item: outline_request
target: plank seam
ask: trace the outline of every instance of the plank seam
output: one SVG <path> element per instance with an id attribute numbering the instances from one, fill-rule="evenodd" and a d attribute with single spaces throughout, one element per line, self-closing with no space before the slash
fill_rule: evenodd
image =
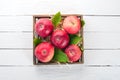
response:
<path id="1" fill-rule="evenodd" d="M 84 31 L 84 33 L 120 33 L 120 31 Z M 29 30 L 28 32 L 27 30 L 25 31 L 19 31 L 15 30 L 17 31 L 0 31 L 0 33 L 32 33 L 34 32 Z"/>
<path id="2" fill-rule="evenodd" d="M 116 14 L 117 15 L 105 15 L 99 14 L 101 15 L 91 14 L 81 14 L 84 16 L 97 16 L 110 17 L 120 17 L 120 15 Z M 36 14 L 29 14 L 27 15 L 0 15 L 1 16 L 14 16 L 12 17 L 19 16 L 29 16 L 38 15 Z"/>
<path id="3" fill-rule="evenodd" d="M 63 64 L 65 65 L 61 64 L 63 65 L 58 64 L 54 65 L 46 65 L 42 64 L 44 65 L 0 65 L 0 67 L 41 67 L 45 66 L 50 67 L 57 67 L 55 66 L 59 67 L 63 66 L 64 67 L 69 67 L 69 68 L 73 66 L 87 67 L 120 67 L 120 65 L 80 65 L 76 64 L 78 65 L 70 64 Z"/>
<path id="4" fill-rule="evenodd" d="M 120 48 L 86 48 L 83 50 L 120 50 Z M 33 50 L 33 48 L 0 48 L 0 50 Z"/>

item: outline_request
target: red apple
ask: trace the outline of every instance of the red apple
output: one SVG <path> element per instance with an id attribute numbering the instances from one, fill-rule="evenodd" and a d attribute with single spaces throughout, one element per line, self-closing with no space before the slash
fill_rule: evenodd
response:
<path id="1" fill-rule="evenodd" d="M 80 20 L 76 17 L 78 16 L 68 16 L 64 19 L 63 24 L 63 28 L 70 34 L 74 34 L 78 33 L 81 28 Z"/>
<path id="2" fill-rule="evenodd" d="M 47 42 L 42 42 L 44 43 L 40 43 L 35 49 L 35 55 L 39 61 L 43 62 L 45 62 L 43 63 L 48 62 L 53 58 L 54 54 L 54 48 L 51 43 Z"/>
<path id="3" fill-rule="evenodd" d="M 38 20 L 35 25 L 35 30 L 36 32 L 39 36 L 44 38 L 45 37 L 49 36 L 53 30 L 53 26 L 52 21 L 47 18 L 42 18 Z"/>
<path id="4" fill-rule="evenodd" d="M 79 47 L 75 45 L 72 45 L 68 46 L 65 50 L 65 52 L 68 57 L 70 62 L 74 62 L 78 61 L 81 57 L 82 53 Z"/>
<path id="5" fill-rule="evenodd" d="M 61 49 L 65 48 L 69 43 L 69 37 L 67 33 L 63 30 L 57 29 L 59 30 L 55 30 L 52 34 L 51 38 L 51 42 L 57 47 Z"/>

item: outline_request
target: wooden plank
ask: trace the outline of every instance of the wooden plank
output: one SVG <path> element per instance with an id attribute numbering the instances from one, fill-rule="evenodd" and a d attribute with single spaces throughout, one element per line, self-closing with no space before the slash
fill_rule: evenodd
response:
<path id="1" fill-rule="evenodd" d="M 0 48 L 32 48 L 33 44 L 32 45 L 33 41 L 32 37 L 33 39 L 32 34 L 33 33 L 21 33 L 17 32 L 19 33 L 0 33 L 1 39 L 0 37 L 1 40 L 0 45 L 1 43 Z"/>
<path id="2" fill-rule="evenodd" d="M 120 65 L 120 57 L 119 59 L 120 54 L 120 50 L 85 50 L 84 55 L 84 64 L 79 64 L 82 66 L 90 65 L 93 66 L 91 65 L 95 66 L 93 65 L 98 66 L 105 65 L 109 65 L 113 66 Z M 0 66 L 8 65 L 9 67 L 9 65 L 18 66 L 26 66 L 33 65 L 33 54 L 32 52 L 34 51 L 30 50 L 0 50 Z"/>
<path id="3" fill-rule="evenodd" d="M 120 34 L 119 32 L 114 33 L 108 32 L 109 33 L 104 32 L 100 33 L 102 32 L 87 32 L 85 33 L 84 34 L 84 47 L 87 49 L 120 49 L 120 45 L 119 40 L 120 42 L 120 36 L 119 38 Z"/>
<path id="4" fill-rule="evenodd" d="M 0 16 L 0 31 L 32 31 L 32 27 L 33 29 L 32 25 L 33 21 L 32 23 L 33 19 L 32 21 L 32 16 Z"/>
<path id="5" fill-rule="evenodd" d="M 97 16 L 85 16 L 83 17 L 86 23 L 84 27 L 84 31 L 88 31 L 103 32 L 120 32 L 120 27 L 117 26 L 120 26 L 119 21 L 120 23 L 120 17 L 113 17 Z M 0 16 L 0 31 L 18 31 L 16 32 L 21 31 L 30 31 L 32 32 L 33 28 L 32 30 L 33 26 L 32 28 L 33 24 L 33 17 L 31 16 Z"/>
<path id="6" fill-rule="evenodd" d="M 101 32 L 120 32 L 120 27 L 117 26 L 120 26 L 119 22 L 120 24 L 120 17 L 112 17 L 98 16 L 84 16 L 83 19 L 84 19 L 86 23 L 84 27 L 84 31 L 88 31 Z"/>
<path id="7" fill-rule="evenodd" d="M 0 50 L 0 65 L 31 65 L 33 64 L 32 60 L 33 62 L 33 57 L 32 50 Z"/>
<path id="8" fill-rule="evenodd" d="M 102 0 L 98 1 L 94 0 L 90 1 L 86 0 L 79 0 L 77 1 L 69 0 L 69 2 L 65 0 L 59 0 L 55 1 L 57 0 L 52 1 L 52 4 L 50 0 L 34 0 L 36 1 L 32 0 L 2 0 L 0 3 L 0 15 L 30 15 L 37 14 L 50 13 L 54 13 L 60 11 L 64 13 L 74 13 L 85 14 L 89 14 L 106 15 L 120 15 L 120 7 L 118 7 L 120 2 L 119 0 Z M 9 6 L 6 6 L 7 5 Z"/>
<path id="9" fill-rule="evenodd" d="M 82 67 L 78 65 L 76 66 L 61 66 L 63 67 L 57 66 L 49 66 L 33 67 L 0 67 L 0 79 L 5 80 L 53 80 L 53 77 L 56 80 L 71 80 L 75 79 L 86 80 L 94 80 L 92 79 L 99 80 L 119 80 L 120 78 L 119 74 L 120 72 L 120 67 Z"/>
<path id="10" fill-rule="evenodd" d="M 120 40 L 120 33 L 113 33 L 107 32 L 109 33 L 104 32 L 106 33 L 102 32 L 103 33 L 99 32 L 85 32 L 84 35 L 84 45 L 85 49 L 120 49 L 120 43 L 118 43 Z M 0 44 L 0 48 L 34 48 L 32 47 L 33 43 L 32 45 L 33 42 L 32 37 L 33 39 L 32 35 L 33 37 L 32 33 L 21 33 L 17 32 L 19 33 L 0 33 L 1 38 L 0 39 L 1 39 Z"/>
<path id="11" fill-rule="evenodd" d="M 119 59 L 120 55 L 120 50 L 85 50 L 84 55 L 84 64 L 87 65 L 120 65 L 120 57 Z"/>

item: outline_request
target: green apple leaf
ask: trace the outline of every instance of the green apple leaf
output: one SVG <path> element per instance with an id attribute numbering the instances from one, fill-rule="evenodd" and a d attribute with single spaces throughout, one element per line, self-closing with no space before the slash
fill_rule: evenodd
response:
<path id="1" fill-rule="evenodd" d="M 77 35 L 69 35 L 70 37 L 70 44 L 78 44 L 81 40 L 82 42 L 82 37 L 80 35 L 80 37 Z"/>
<path id="2" fill-rule="evenodd" d="M 52 18 L 52 22 L 55 27 L 60 23 L 62 16 L 61 18 L 61 13 L 59 12 L 55 14 Z"/>
<path id="3" fill-rule="evenodd" d="M 66 54 L 61 50 L 57 48 L 55 48 L 55 53 L 53 59 L 54 61 L 63 62 L 63 63 L 68 62 L 68 58 Z"/>
<path id="4" fill-rule="evenodd" d="M 82 18 L 81 23 L 82 28 L 85 24 L 85 22 Z"/>
<path id="5" fill-rule="evenodd" d="M 42 40 L 38 38 L 34 38 L 33 43 L 34 41 L 34 43 L 35 48 L 38 44 L 42 42 Z"/>

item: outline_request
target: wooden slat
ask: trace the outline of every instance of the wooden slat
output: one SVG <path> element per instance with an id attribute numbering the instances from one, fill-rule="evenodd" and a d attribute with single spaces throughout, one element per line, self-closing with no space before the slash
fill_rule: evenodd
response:
<path id="1" fill-rule="evenodd" d="M 94 31 L 98 32 L 96 31 L 100 32 L 98 31 L 103 32 L 101 31 L 106 32 L 118 32 L 120 31 L 120 27 L 118 26 L 120 26 L 119 21 L 120 23 L 120 17 L 113 17 L 97 16 L 85 16 L 83 17 L 86 23 L 84 27 L 84 31 Z M 33 26 L 33 17 L 31 16 L 0 16 L 0 31 L 30 31 L 32 32 L 33 28 L 32 30 Z"/>
<path id="2" fill-rule="evenodd" d="M 32 44 L 33 42 L 32 37 L 32 33 L 21 33 L 17 32 L 19 33 L 0 33 L 1 39 L 0 37 L 1 41 L 0 44 L 0 48 L 32 48 L 33 44 Z"/>
<path id="3" fill-rule="evenodd" d="M 120 65 L 120 57 L 119 59 L 120 54 L 120 50 L 85 50 L 84 55 L 84 64 L 79 64 L 82 66 L 86 65 L 90 66 L 88 65 L 94 65 L 92 66 L 97 65 L 97 66 L 104 65 L 109 65 L 113 66 Z M 30 50 L 0 50 L 0 66 L 5 65 L 21 66 L 22 64 L 22 66 L 26 66 L 33 65 L 33 54 L 32 52 L 34 51 Z"/>
<path id="4" fill-rule="evenodd" d="M 119 59 L 120 55 L 120 50 L 85 50 L 84 55 L 84 64 L 87 65 L 120 65 L 120 57 Z"/>
<path id="5" fill-rule="evenodd" d="M 32 65 L 33 63 L 32 64 L 33 58 L 32 50 L 0 50 L 0 65 Z"/>
<path id="6" fill-rule="evenodd" d="M 32 0 L 2 0 L 0 3 L 0 15 L 30 15 L 37 14 L 50 13 L 54 13 L 60 11 L 64 13 L 73 13 L 88 14 L 107 15 L 120 15 L 120 7 L 118 7 L 120 2 L 119 0 L 102 0 L 98 1 L 94 0 L 90 1 L 86 0 L 79 0 L 77 1 L 69 0 L 69 2 L 65 0 L 53 0 L 52 2 L 49 0 L 34 0 L 36 1 Z"/>
<path id="7" fill-rule="evenodd" d="M 120 17 L 112 17 L 98 16 L 84 16 L 83 19 L 84 19 L 86 23 L 84 27 L 84 31 L 89 31 L 102 32 L 120 32 L 120 26 L 119 28 L 120 24 L 119 25 L 120 21 Z"/>
<path id="8" fill-rule="evenodd" d="M 87 32 L 85 33 L 84 34 L 84 45 L 86 49 L 92 49 L 90 48 L 95 49 L 120 49 L 120 45 L 119 40 L 120 42 L 120 36 L 119 38 L 120 34 L 119 32 L 115 33 L 113 33 L 107 32 L 109 33 L 104 32 L 100 33 L 102 32 L 98 33 L 100 32 Z"/>
<path id="9" fill-rule="evenodd" d="M 118 43 L 120 40 L 120 33 L 111 33 L 107 32 L 109 33 L 104 32 L 106 33 L 102 32 L 104 33 L 98 32 L 85 32 L 84 35 L 84 45 L 85 49 L 120 49 L 120 43 Z M 1 39 L 0 44 L 0 48 L 33 48 L 32 46 L 33 40 L 32 33 L 21 33 L 17 32 L 19 33 L 0 33 L 1 38 L 0 39 Z"/>
<path id="10" fill-rule="evenodd" d="M 0 31 L 32 31 L 32 27 L 33 29 L 32 25 L 33 21 L 32 23 L 33 19 L 32 21 L 32 16 L 0 16 Z"/>
<path id="11" fill-rule="evenodd" d="M 119 74 L 120 72 L 120 67 L 109 67 L 111 68 L 103 67 L 81 67 L 78 65 L 76 66 L 61 66 L 63 67 L 57 66 L 49 66 L 33 67 L 0 67 L 0 79 L 5 80 L 54 80 L 52 79 L 59 80 L 71 80 L 75 79 L 86 80 L 113 80 L 113 79 L 115 80 L 119 80 L 120 78 Z"/>

